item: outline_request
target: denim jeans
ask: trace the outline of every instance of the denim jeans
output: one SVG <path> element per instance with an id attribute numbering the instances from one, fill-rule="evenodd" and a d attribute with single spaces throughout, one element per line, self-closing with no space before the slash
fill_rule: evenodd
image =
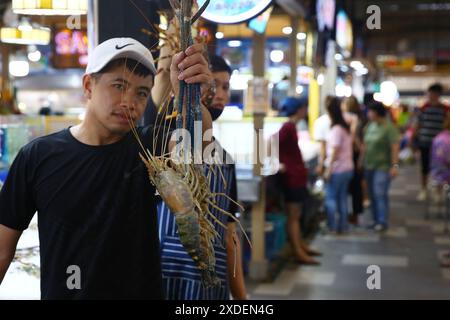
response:
<path id="1" fill-rule="evenodd" d="M 328 228 L 332 231 L 344 232 L 348 231 L 348 220 L 347 222 L 348 210 L 347 200 L 348 192 L 348 187 L 353 175 L 353 171 L 347 171 L 345 172 L 331 174 L 329 181 L 327 183 L 326 188 L 325 203 L 328 220 Z M 336 224 L 336 213 L 338 216 L 338 221 Z"/>
<path id="2" fill-rule="evenodd" d="M 389 198 L 388 193 L 391 181 L 390 174 L 388 170 L 372 170 L 366 170 L 365 175 L 367 183 L 371 206 L 371 210 L 373 218 L 375 224 L 380 224 L 384 226 L 384 227 L 388 227 L 389 209 Z"/>

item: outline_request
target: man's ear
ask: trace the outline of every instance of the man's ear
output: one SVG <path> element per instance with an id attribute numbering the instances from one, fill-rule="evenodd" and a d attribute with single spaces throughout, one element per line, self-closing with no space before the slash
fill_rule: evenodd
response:
<path id="1" fill-rule="evenodd" d="M 87 74 L 86 73 L 83 77 L 82 82 L 84 95 L 89 101 L 92 97 L 92 88 L 94 84 L 94 79 L 91 75 Z"/>

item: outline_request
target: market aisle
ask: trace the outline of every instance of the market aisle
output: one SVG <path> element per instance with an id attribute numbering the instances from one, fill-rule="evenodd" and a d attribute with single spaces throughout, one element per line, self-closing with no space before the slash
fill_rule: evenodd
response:
<path id="1" fill-rule="evenodd" d="M 272 283 L 255 284 L 249 283 L 251 298 L 256 299 L 450 299 L 450 268 L 440 268 L 438 257 L 439 253 L 450 248 L 450 235 L 443 234 L 443 221 L 436 210 L 432 210 L 432 219 L 424 220 L 425 204 L 415 201 L 419 187 L 418 170 L 414 167 L 408 167 L 401 170 L 400 176 L 395 180 L 391 189 L 391 229 L 383 234 L 361 229 L 344 236 L 318 235 L 313 244 L 323 252 L 322 265 L 318 267 L 300 267 L 288 264 Z M 366 281 L 371 275 L 366 272 L 369 265 L 375 265 L 380 267 L 381 290 L 368 290 Z M 370 219 L 367 209 L 364 218 Z"/>

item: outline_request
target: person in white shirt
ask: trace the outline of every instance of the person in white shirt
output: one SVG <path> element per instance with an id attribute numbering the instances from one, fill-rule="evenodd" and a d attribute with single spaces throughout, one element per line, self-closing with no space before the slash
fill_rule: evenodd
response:
<path id="1" fill-rule="evenodd" d="M 327 112 L 315 120 L 314 126 L 314 139 L 321 144 L 320 149 L 319 162 L 316 171 L 321 177 L 325 171 L 325 163 L 324 163 L 326 156 L 326 140 L 329 133 L 331 129 L 331 120 Z M 326 109 L 333 97 L 331 96 L 327 96 L 325 102 L 325 109 Z"/>

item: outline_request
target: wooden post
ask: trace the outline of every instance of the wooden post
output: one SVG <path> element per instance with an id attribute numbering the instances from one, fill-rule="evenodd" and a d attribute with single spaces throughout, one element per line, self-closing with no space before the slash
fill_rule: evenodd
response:
<path id="1" fill-rule="evenodd" d="M 289 50 L 290 66 L 291 72 L 290 77 L 289 96 L 296 96 L 297 78 L 297 67 L 298 47 L 298 43 L 297 34 L 299 29 L 298 26 L 298 18 L 291 16 L 290 18 L 292 30 L 289 40 L 289 44 L 290 46 Z"/>
<path id="2" fill-rule="evenodd" d="M 252 243 L 252 256 L 249 267 L 249 275 L 252 280 L 261 280 L 266 278 L 268 274 L 268 262 L 265 257 L 265 185 L 263 177 L 261 176 L 263 159 L 259 159 L 261 143 L 257 140 L 259 136 L 263 137 L 264 120 L 265 114 L 260 112 L 253 114 L 255 135 L 254 152 L 254 160 L 256 160 L 253 169 L 253 173 L 254 177 L 261 177 L 259 188 L 259 201 L 253 204 L 252 208 L 251 217 Z M 264 77 L 265 61 L 265 36 L 255 32 L 253 38 L 253 55 L 252 60 L 254 77 Z"/>
<path id="3" fill-rule="evenodd" d="M 7 109 L 13 107 L 8 103 L 11 102 L 6 100 L 9 99 L 6 95 L 7 91 L 8 92 L 10 93 L 10 89 L 9 66 L 10 59 L 9 55 L 10 51 L 10 46 L 7 44 L 2 44 L 1 46 L 2 64 L 2 73 L 1 84 L 0 99 L 3 103 L 6 108 Z M 13 110 L 8 110 L 9 113 Z"/>

